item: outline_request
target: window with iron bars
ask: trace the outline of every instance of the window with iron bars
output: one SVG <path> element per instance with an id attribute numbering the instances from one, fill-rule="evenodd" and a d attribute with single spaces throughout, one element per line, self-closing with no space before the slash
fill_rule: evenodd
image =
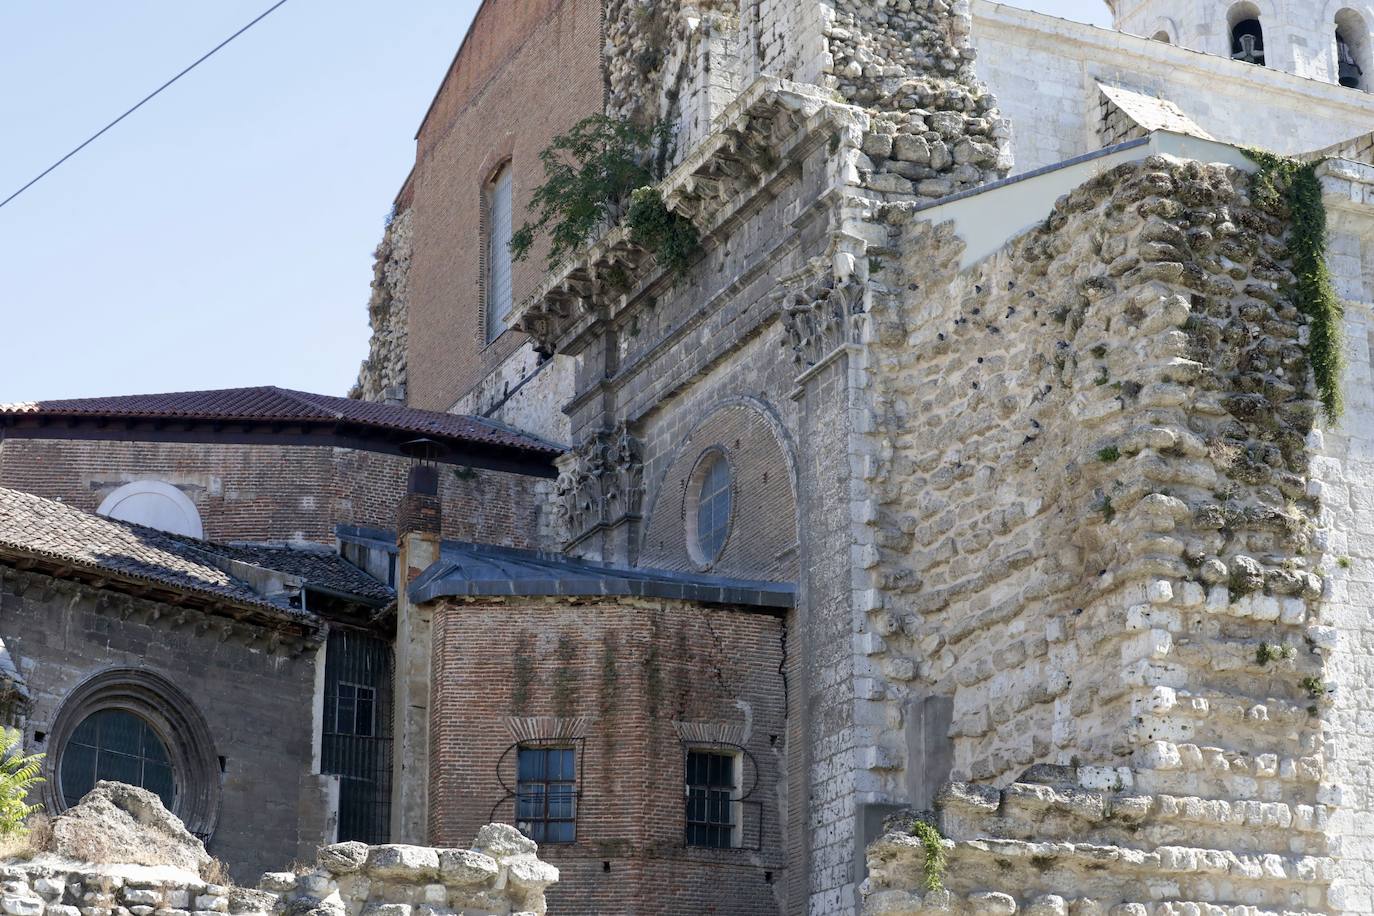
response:
<path id="1" fill-rule="evenodd" d="M 539 843 L 571 843 L 576 841 L 576 801 L 577 797 L 575 751 L 568 747 L 520 747 L 518 751 L 516 803 L 517 826 L 525 835 Z"/>
<path id="2" fill-rule="evenodd" d="M 739 755 L 727 752 L 700 750 L 688 750 L 686 758 L 686 844 L 690 846 L 724 849 L 740 846 L 740 824 L 738 794 Z"/>

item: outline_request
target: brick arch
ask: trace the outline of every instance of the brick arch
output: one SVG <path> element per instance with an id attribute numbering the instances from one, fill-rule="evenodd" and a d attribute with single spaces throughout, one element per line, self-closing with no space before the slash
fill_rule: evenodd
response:
<path id="1" fill-rule="evenodd" d="M 733 398 L 713 404 L 676 447 L 671 460 L 650 490 L 639 556 L 640 565 L 677 570 L 703 571 L 718 575 L 786 581 L 798 576 L 797 471 L 793 448 L 783 425 L 767 405 L 753 398 Z M 701 455 L 715 449 L 730 462 L 733 510 L 729 534 L 718 559 L 706 569 L 692 557 L 686 527 L 693 495 L 690 490 Z"/>

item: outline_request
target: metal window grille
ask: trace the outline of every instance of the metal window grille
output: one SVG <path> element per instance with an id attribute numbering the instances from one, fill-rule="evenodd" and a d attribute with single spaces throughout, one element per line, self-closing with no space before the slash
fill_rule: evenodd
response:
<path id="1" fill-rule="evenodd" d="M 539 843 L 573 843 L 576 838 L 576 804 L 577 800 L 575 750 L 568 747 L 520 747 L 517 753 L 516 822 L 522 833 Z"/>
<path id="2" fill-rule="evenodd" d="M 341 776 L 338 840 L 383 844 L 389 841 L 391 778 L 391 737 L 392 655 L 389 643 L 363 633 L 335 628 L 329 633 L 325 667 L 324 725 L 321 753 L 322 772 Z"/>
<path id="3" fill-rule="evenodd" d="M 686 764 L 686 845 L 721 849 L 739 846 L 738 789 L 738 756 L 734 754 L 708 751 L 688 750 Z"/>
<path id="4" fill-rule="evenodd" d="M 143 719 L 125 710 L 110 709 L 93 713 L 81 722 L 61 750 L 60 785 L 64 803 L 75 806 L 100 780 L 113 780 L 140 787 L 157 794 L 168 809 L 173 811 L 177 794 L 174 773 L 166 747 L 162 740 Z"/>

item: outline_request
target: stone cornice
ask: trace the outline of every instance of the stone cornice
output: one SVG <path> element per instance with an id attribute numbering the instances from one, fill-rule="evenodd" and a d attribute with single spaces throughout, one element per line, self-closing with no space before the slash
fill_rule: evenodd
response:
<path id="1" fill-rule="evenodd" d="M 764 76 L 742 93 L 721 115 L 717 126 L 658 186 L 669 207 L 693 220 L 707 247 L 776 183 L 794 177 L 801 156 L 826 137 L 848 131 L 847 145 L 857 150 L 869 118 L 863 110 L 834 101 L 815 87 Z M 512 325 L 532 335 L 542 351 L 576 352 L 575 341 L 601 321 L 614 318 L 664 275 L 650 252 L 633 243 L 625 226 L 609 229 L 579 256 L 552 273 L 536 292 L 517 306 Z M 854 177 L 837 173 L 837 183 Z"/>

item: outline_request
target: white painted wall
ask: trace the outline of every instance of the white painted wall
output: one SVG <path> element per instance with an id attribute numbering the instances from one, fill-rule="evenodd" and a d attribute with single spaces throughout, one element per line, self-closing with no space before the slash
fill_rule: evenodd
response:
<path id="1" fill-rule="evenodd" d="M 1374 130 L 1374 95 L 1282 71 L 1245 64 L 1222 57 L 1028 11 L 989 0 L 973 0 L 974 40 L 979 52 L 978 73 L 997 96 L 1003 115 L 1013 122 L 1016 173 L 1045 166 L 1100 148 L 1097 131 L 1099 80 L 1171 100 L 1216 139 L 1244 146 L 1260 146 L 1291 154 L 1310 151 Z M 1181 6 L 1211 6 L 1200 0 L 1174 0 Z M 1289 0 L 1294 4 L 1323 5 L 1329 0 Z M 1331 21 L 1346 0 L 1332 0 Z M 1334 68 L 1334 24 L 1330 66 Z"/>

